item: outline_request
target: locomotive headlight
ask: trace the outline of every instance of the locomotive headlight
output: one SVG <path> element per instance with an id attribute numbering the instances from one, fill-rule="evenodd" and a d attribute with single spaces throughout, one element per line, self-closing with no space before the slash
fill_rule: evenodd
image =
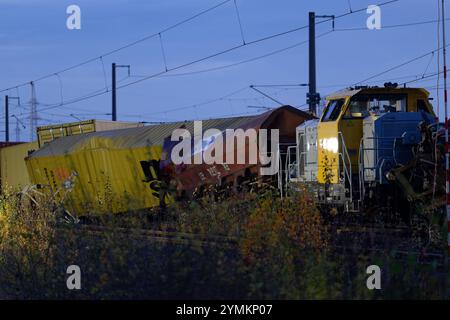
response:
<path id="1" fill-rule="evenodd" d="M 339 146 L 338 139 L 335 137 L 331 137 L 333 138 L 325 138 L 320 140 L 320 144 L 322 148 L 328 151 L 333 153 L 337 153 L 339 148 Z"/>

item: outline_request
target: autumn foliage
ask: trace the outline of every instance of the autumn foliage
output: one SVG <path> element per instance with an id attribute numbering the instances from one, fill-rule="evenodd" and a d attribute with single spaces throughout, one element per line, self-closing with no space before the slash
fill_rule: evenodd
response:
<path id="1" fill-rule="evenodd" d="M 84 232 L 82 226 L 63 219 L 53 199 L 37 194 L 32 198 L 10 192 L 0 197 L 0 299 L 258 299 L 359 299 L 396 298 L 445 298 L 440 276 L 436 276 L 437 267 L 425 268 L 412 259 L 405 263 L 392 258 L 389 254 L 370 255 L 357 251 L 342 252 L 333 246 L 326 220 L 322 216 L 308 191 L 299 187 L 295 195 L 283 199 L 275 192 L 236 194 L 226 199 L 206 196 L 200 200 L 171 206 L 163 212 L 145 211 L 105 217 L 94 222 L 107 226 L 109 231 L 92 234 Z M 131 233 L 116 233 L 114 228 L 152 229 L 215 237 L 228 240 L 225 245 L 188 243 L 162 243 Z M 380 265 L 387 274 L 383 292 L 368 291 L 366 287 L 366 266 L 373 263 Z M 69 291 L 66 286 L 66 268 L 74 263 L 82 269 L 82 291 Z"/>

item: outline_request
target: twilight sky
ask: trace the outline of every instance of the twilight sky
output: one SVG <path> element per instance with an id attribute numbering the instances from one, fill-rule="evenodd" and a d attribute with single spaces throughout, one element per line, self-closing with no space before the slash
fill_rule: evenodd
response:
<path id="1" fill-rule="evenodd" d="M 159 35 L 130 47 L 99 59 L 103 54 L 160 31 L 219 3 L 224 0 L 0 0 L 0 89 L 14 88 L 0 93 L 2 101 L 3 95 L 20 96 L 21 106 L 13 100 L 10 113 L 22 120 L 27 128 L 22 130 L 20 140 L 29 140 L 28 129 L 31 93 L 30 85 L 14 87 L 46 75 L 54 75 L 35 83 L 38 105 L 39 125 L 64 122 L 72 122 L 76 119 L 110 119 L 111 97 L 110 92 L 86 100 L 65 104 L 78 98 L 105 91 L 111 82 L 111 62 L 131 66 L 131 73 L 129 77 L 126 69 L 118 69 L 119 87 L 165 70 Z M 308 39 L 308 30 L 304 29 L 265 41 L 247 45 L 224 54 L 121 88 L 118 92 L 118 119 L 126 121 L 168 121 L 220 117 L 259 112 L 255 106 L 274 107 L 278 105 L 249 88 L 250 85 L 278 85 L 308 83 L 308 43 L 300 44 Z M 363 11 L 336 20 L 335 30 L 317 39 L 317 66 L 318 90 L 323 96 L 365 79 L 438 48 L 437 22 L 398 27 L 403 24 L 434 21 L 438 18 L 438 0 L 402 0 L 382 7 L 382 30 L 366 30 L 367 13 Z M 242 39 L 234 3 L 230 1 L 195 19 L 161 34 L 168 70 L 242 44 Z M 287 0 L 236 0 L 246 43 L 308 24 L 308 11 L 315 11 L 319 15 L 339 15 L 354 10 L 383 2 L 383 0 L 317 0 L 313 1 Z M 422 57 L 411 63 L 365 82 L 374 85 L 381 85 L 388 80 L 400 83 L 437 72 L 437 58 L 442 56 L 442 51 Z M 284 104 L 299 106 L 305 105 L 306 87 L 277 87 L 260 88 Z M 66 7 L 76 3 L 81 9 L 81 30 L 68 30 L 66 26 Z M 408 85 L 427 88 L 436 97 L 438 77 L 431 76 Z M 331 21 L 317 26 L 317 35 L 331 31 Z M 66 72 L 57 72 L 92 58 L 92 62 Z M 16 119 L 11 117 L 11 138 L 15 140 Z M 0 131 L 4 129 L 3 101 L 0 115 Z M 437 98 L 432 102 L 437 109 Z"/>

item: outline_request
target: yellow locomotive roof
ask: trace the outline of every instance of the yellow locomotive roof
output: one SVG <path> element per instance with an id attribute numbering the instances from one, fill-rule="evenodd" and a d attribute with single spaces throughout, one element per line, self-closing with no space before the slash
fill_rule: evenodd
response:
<path id="1" fill-rule="evenodd" d="M 327 100 L 333 100 L 337 99 L 350 98 L 360 93 L 365 94 L 387 94 L 391 93 L 393 94 L 398 93 L 396 94 L 406 93 L 421 92 L 424 96 L 428 97 L 429 93 L 426 89 L 420 88 L 398 88 L 370 87 L 365 88 L 360 88 L 356 89 L 352 88 L 348 88 L 331 94 L 327 96 Z"/>

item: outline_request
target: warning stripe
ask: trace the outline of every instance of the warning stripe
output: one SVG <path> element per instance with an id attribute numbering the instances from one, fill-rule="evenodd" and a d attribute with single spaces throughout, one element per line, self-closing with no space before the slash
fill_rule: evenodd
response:
<path id="1" fill-rule="evenodd" d="M 446 203 L 448 238 L 448 253 L 450 256 L 450 170 L 449 165 L 450 167 L 449 154 L 449 133 L 448 135 L 449 122 L 446 114 L 445 121 L 445 157 L 446 179 Z M 444 90 L 444 101 L 447 109 L 448 98 L 447 87 Z M 446 80 L 447 73 L 447 69 L 444 65 L 444 77 Z"/>
<path id="2" fill-rule="evenodd" d="M 447 116 L 448 94 L 446 84 L 444 90 L 445 114 L 445 157 L 446 179 L 446 208 L 447 214 L 448 248 L 448 252 L 450 256 L 450 170 L 449 165 L 450 167 L 449 150 L 449 133 L 448 135 L 449 121 Z M 444 65 L 444 78 L 445 84 L 447 79 L 447 68 L 445 63 Z"/>
<path id="3" fill-rule="evenodd" d="M 445 113 L 445 143 L 446 179 L 446 197 L 448 232 L 448 253 L 450 256 L 450 207 L 449 200 L 450 196 L 449 183 L 450 179 L 449 168 L 449 138 L 448 129 L 449 125 L 448 120 L 448 103 L 447 80 L 447 53 L 446 44 L 445 11 L 445 4 L 444 0 L 441 0 L 442 27 L 443 47 L 442 46 L 443 54 L 444 78 L 444 99 L 445 105 L 444 109 Z"/>

